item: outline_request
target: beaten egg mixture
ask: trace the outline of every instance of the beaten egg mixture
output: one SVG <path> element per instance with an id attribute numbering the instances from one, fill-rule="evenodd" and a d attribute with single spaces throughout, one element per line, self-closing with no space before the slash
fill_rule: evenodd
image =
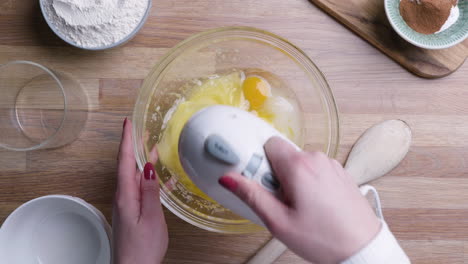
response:
<path id="1" fill-rule="evenodd" d="M 299 137 L 299 118 L 297 107 L 286 98 L 276 94 L 274 89 L 265 78 L 255 74 L 247 74 L 242 71 L 236 71 L 222 76 L 216 75 L 196 84 L 186 98 L 181 100 L 168 111 L 165 118 L 164 131 L 158 145 L 159 158 L 163 165 L 176 176 L 179 182 L 184 185 L 186 189 L 199 197 L 213 201 L 194 185 L 184 170 L 180 162 L 178 152 L 178 143 L 180 134 L 185 124 L 190 118 L 190 117 L 203 108 L 214 105 L 227 105 L 240 108 L 258 116 L 272 125 L 279 131 L 293 141 L 297 141 Z"/>

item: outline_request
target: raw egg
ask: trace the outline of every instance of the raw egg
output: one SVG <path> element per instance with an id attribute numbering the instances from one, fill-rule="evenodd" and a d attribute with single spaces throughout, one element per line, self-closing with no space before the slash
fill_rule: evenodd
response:
<path id="1" fill-rule="evenodd" d="M 257 76 L 248 76 L 244 81 L 242 85 L 242 89 L 245 97 L 250 103 L 250 110 L 258 110 L 261 108 L 268 97 L 271 96 L 271 89 L 270 85 L 266 80 L 261 77 Z"/>

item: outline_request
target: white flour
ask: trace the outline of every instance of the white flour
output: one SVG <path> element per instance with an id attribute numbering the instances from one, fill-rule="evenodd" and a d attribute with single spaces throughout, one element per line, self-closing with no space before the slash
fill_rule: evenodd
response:
<path id="1" fill-rule="evenodd" d="M 148 7 L 150 0 L 44 0 L 43 3 L 45 14 L 56 30 L 65 39 L 82 47 L 89 48 L 98 48 L 108 46 L 122 40 L 131 33 L 138 26 L 144 15 Z"/>
<path id="2" fill-rule="evenodd" d="M 459 16 L 459 9 L 458 5 L 452 6 L 450 14 L 448 18 L 444 24 L 439 31 L 435 32 L 438 33 L 439 33 L 447 29 L 451 26 L 458 20 Z"/>

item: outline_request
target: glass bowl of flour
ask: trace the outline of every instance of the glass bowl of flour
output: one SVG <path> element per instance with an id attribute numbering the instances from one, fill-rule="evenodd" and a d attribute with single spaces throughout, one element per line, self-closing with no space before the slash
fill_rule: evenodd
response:
<path id="1" fill-rule="evenodd" d="M 134 37 L 144 24 L 149 14 L 151 7 L 151 0 L 40 0 L 40 4 L 43 15 L 47 23 L 54 33 L 70 45 L 83 49 L 90 50 L 102 50 L 112 48 L 123 44 L 130 40 Z"/>

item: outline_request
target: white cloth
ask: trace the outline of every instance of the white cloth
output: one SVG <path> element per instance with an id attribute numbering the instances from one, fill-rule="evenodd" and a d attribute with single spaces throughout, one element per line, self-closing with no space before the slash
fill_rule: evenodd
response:
<path id="1" fill-rule="evenodd" d="M 349 258 L 340 264 L 407 264 L 411 263 L 409 259 L 386 224 L 385 221 L 381 220 L 382 224 L 381 229 L 377 235 L 369 244 L 354 255 Z"/>
<path id="2" fill-rule="evenodd" d="M 376 190 L 372 186 L 366 185 L 360 188 L 363 195 L 365 195 L 370 191 L 374 194 L 375 204 L 375 210 L 378 217 L 379 217 L 382 224 L 381 229 L 371 242 L 358 252 L 340 264 L 410 264 L 411 262 L 390 230 L 383 218 L 382 211 L 381 213 L 380 199 Z"/>

